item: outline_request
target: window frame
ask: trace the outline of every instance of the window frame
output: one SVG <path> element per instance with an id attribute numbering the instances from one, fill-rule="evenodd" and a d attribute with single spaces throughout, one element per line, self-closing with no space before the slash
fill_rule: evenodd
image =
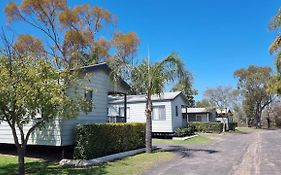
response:
<path id="1" fill-rule="evenodd" d="M 93 89 L 86 88 L 84 92 L 84 97 L 86 102 L 89 103 L 89 107 L 87 104 L 86 108 L 86 112 L 92 112 L 93 110 Z M 91 96 L 88 95 L 89 93 L 90 95 Z M 89 99 L 87 98 L 90 97 Z"/>
<path id="2" fill-rule="evenodd" d="M 120 117 L 124 117 L 126 116 L 121 116 L 121 111 L 123 111 L 124 114 L 124 111 L 125 107 L 119 107 L 119 109 L 118 113 Z M 127 117 L 125 118 L 129 119 L 130 117 L 130 107 L 127 107 Z M 123 110 L 121 110 L 121 109 L 122 109 Z"/>
<path id="3" fill-rule="evenodd" d="M 151 108 L 153 108 L 151 116 L 153 122 L 154 121 L 166 121 L 167 120 L 166 113 L 166 105 L 156 105 Z M 155 109 L 162 109 L 164 113 L 164 118 L 161 118 L 161 116 L 158 116 L 158 119 L 155 119 L 154 117 L 154 113 Z M 159 110 L 158 111 L 158 115 L 160 115 Z"/>

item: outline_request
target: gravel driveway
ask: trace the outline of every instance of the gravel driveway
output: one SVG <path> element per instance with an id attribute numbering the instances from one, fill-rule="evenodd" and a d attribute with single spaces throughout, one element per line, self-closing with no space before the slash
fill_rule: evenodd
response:
<path id="1" fill-rule="evenodd" d="M 155 168 L 144 174 L 147 175 L 277 175 L 281 174 L 281 130 L 257 130 L 246 133 L 236 133 L 229 135 L 221 136 L 217 136 L 219 141 L 206 145 L 155 145 L 167 151 L 171 151 L 176 153 L 176 158 L 163 164 L 156 165 Z"/>

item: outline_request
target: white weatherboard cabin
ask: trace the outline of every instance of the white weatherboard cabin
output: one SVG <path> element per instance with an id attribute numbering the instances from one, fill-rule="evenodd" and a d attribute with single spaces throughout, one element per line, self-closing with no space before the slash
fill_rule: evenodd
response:
<path id="1" fill-rule="evenodd" d="M 227 130 L 231 129 L 229 127 L 229 124 L 233 122 L 232 112 L 228 109 L 217 109 L 217 116 L 216 121 L 223 123 L 225 123 L 225 129 Z"/>
<path id="2" fill-rule="evenodd" d="M 82 67 L 83 77 L 80 81 L 81 86 L 79 90 L 84 94 L 86 99 L 93 101 L 93 106 L 87 114 L 84 112 L 80 112 L 78 116 L 70 120 L 63 120 L 59 119 L 51 121 L 46 127 L 40 130 L 33 132 L 29 139 L 28 144 L 32 145 L 64 146 L 73 145 L 74 139 L 74 129 L 77 124 L 94 123 L 102 123 L 108 121 L 107 112 L 108 99 L 108 95 L 113 94 L 123 94 L 126 100 L 126 94 L 131 88 L 122 80 L 116 83 L 112 82 L 109 77 L 110 72 L 110 68 L 104 63 L 94 65 Z M 13 136 L 10 128 L 7 123 L 1 121 L 0 126 L 0 143 L 9 144 L 14 144 Z M 26 125 L 24 130 L 26 133 L 30 125 Z M 87 78 L 85 77 L 87 73 Z"/>
<path id="3" fill-rule="evenodd" d="M 182 106 L 186 104 L 186 99 L 184 95 L 180 92 L 167 92 L 160 95 L 153 95 L 152 98 L 153 111 L 152 114 L 152 132 L 159 133 L 171 133 L 175 131 L 175 129 L 187 126 L 182 116 L 181 110 Z M 126 111 L 124 108 L 123 97 L 109 96 L 108 116 L 113 117 L 111 118 L 117 117 L 116 118 L 125 116 L 127 115 L 127 122 L 146 122 L 146 118 L 145 113 L 146 102 L 145 95 L 128 95 L 127 98 L 127 104 Z M 124 115 L 124 110 L 128 114 Z"/>
<path id="4" fill-rule="evenodd" d="M 214 108 L 182 108 L 182 115 L 186 118 L 187 122 L 216 122 L 216 115 L 217 117 L 216 109 Z"/>

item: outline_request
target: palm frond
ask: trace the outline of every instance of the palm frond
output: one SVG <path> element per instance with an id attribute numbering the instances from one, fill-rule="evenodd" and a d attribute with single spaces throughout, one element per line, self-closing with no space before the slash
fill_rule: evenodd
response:
<path id="1" fill-rule="evenodd" d="M 275 51 L 276 52 L 280 51 L 281 45 L 281 35 L 278 35 L 271 45 L 270 48 L 270 52 L 272 55 Z"/>
<path id="2" fill-rule="evenodd" d="M 279 9 L 276 16 L 274 16 L 269 25 L 269 29 L 271 30 L 275 30 L 280 28 L 281 26 L 281 9 Z"/>

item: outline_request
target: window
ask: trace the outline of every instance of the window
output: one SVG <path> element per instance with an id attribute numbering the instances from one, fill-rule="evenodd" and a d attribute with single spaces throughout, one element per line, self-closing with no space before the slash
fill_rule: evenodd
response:
<path id="1" fill-rule="evenodd" d="M 124 107 L 120 107 L 119 110 L 119 116 L 124 117 L 125 116 L 124 111 Z M 131 108 L 127 107 L 127 119 L 130 118 L 130 109 Z"/>
<path id="2" fill-rule="evenodd" d="M 165 106 L 155 106 L 153 107 L 152 116 L 152 120 L 156 120 L 157 121 L 162 120 L 166 120 L 166 115 Z"/>
<path id="3" fill-rule="evenodd" d="M 86 88 L 85 92 L 84 96 L 85 94 L 85 99 L 87 103 L 86 110 L 87 112 L 91 112 L 92 110 L 93 96 L 93 90 L 89 89 L 87 89 Z"/>
<path id="4" fill-rule="evenodd" d="M 176 116 L 178 116 L 178 106 L 175 106 Z"/>
<path id="5" fill-rule="evenodd" d="M 202 120 L 202 116 L 198 115 L 196 115 L 196 121 L 197 121 L 201 122 Z"/>

